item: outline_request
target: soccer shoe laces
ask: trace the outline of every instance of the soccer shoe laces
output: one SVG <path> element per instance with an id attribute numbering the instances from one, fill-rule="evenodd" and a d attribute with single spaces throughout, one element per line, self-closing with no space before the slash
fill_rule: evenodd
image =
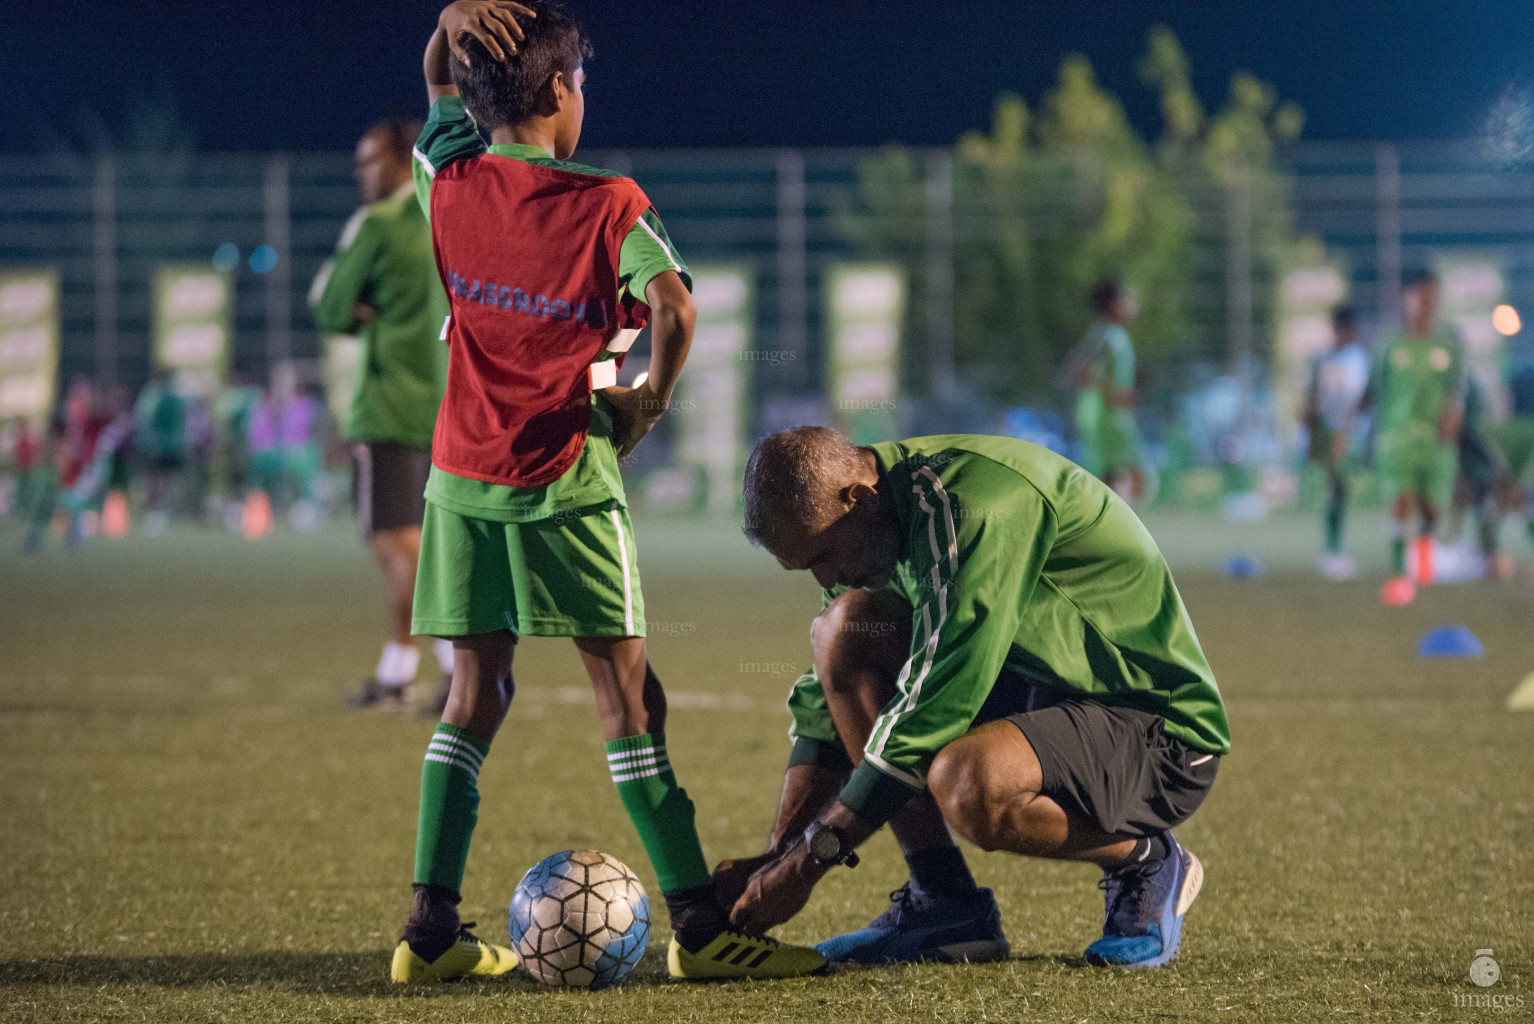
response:
<path id="1" fill-rule="evenodd" d="M 1152 888 L 1147 883 L 1165 861 L 1158 861 L 1151 864 L 1138 864 L 1107 873 L 1097 881 L 1097 887 L 1105 892 L 1105 915 L 1110 925 L 1121 929 L 1141 927 L 1141 912 Z"/>
<path id="2" fill-rule="evenodd" d="M 730 928 L 725 930 L 721 934 L 737 940 L 753 943 L 759 943 L 772 948 L 783 948 L 783 943 L 768 936 L 762 935 L 755 935 Z"/>
<path id="3" fill-rule="evenodd" d="M 890 894 L 891 906 L 887 912 L 893 916 L 892 924 L 899 924 L 901 916 L 912 902 L 912 892 L 910 884 L 906 882 Z"/>

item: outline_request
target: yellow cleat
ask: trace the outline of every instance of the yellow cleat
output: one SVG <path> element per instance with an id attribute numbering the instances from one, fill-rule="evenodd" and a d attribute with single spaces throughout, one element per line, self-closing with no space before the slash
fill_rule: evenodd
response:
<path id="1" fill-rule="evenodd" d="M 673 936 L 668 953 L 668 967 L 672 978 L 689 979 L 789 978 L 815 973 L 827 965 L 826 957 L 813 948 L 787 945 L 770 938 L 750 936 L 736 931 L 725 931 L 696 953 L 685 950 Z"/>
<path id="2" fill-rule="evenodd" d="M 473 935 L 465 925 L 460 931 L 454 944 L 434 961 L 429 963 L 416 954 L 402 938 L 394 952 L 390 973 L 391 979 L 398 983 L 421 983 L 450 981 L 472 975 L 485 976 L 503 975 L 514 969 L 519 962 L 514 950 L 484 941 Z"/>

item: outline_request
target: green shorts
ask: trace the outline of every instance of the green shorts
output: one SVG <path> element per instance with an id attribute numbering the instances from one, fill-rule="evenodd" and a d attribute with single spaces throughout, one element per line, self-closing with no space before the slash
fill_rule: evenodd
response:
<path id="1" fill-rule="evenodd" d="M 1458 464 L 1456 447 L 1451 444 L 1413 439 L 1398 443 L 1387 437 L 1381 437 L 1378 459 L 1378 468 L 1389 497 L 1393 499 L 1403 494 L 1416 495 L 1444 510 L 1448 509 L 1452 501 Z"/>
<path id="2" fill-rule="evenodd" d="M 1080 432 L 1083 448 L 1084 468 L 1099 478 L 1105 478 L 1118 471 L 1141 467 L 1140 437 L 1132 411 L 1125 409 L 1103 410 L 1095 425 Z"/>
<path id="3" fill-rule="evenodd" d="M 412 633 L 447 637 L 511 630 L 516 635 L 645 637 L 645 620 L 632 526 L 627 509 L 614 504 L 573 511 L 530 522 L 504 523 L 465 516 L 426 502 L 413 608 Z"/>
<path id="4" fill-rule="evenodd" d="M 1491 429 L 1494 440 L 1498 445 L 1507 461 L 1512 482 L 1519 487 L 1534 487 L 1534 417 L 1515 416 Z"/>

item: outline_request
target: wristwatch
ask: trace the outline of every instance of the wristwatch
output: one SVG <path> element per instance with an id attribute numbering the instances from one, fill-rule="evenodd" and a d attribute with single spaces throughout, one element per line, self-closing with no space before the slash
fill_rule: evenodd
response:
<path id="1" fill-rule="evenodd" d="M 804 833 L 805 842 L 812 857 L 820 864 L 827 867 L 843 864 L 850 868 L 856 867 L 859 862 L 859 857 L 851 848 L 844 831 L 839 827 L 816 821 Z"/>

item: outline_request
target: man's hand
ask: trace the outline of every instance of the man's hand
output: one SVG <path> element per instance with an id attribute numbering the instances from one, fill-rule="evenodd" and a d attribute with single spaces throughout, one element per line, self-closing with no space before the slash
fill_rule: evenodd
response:
<path id="1" fill-rule="evenodd" d="M 353 305 L 352 316 L 354 324 L 359 328 L 365 326 L 373 321 L 377 316 L 375 308 L 365 302 L 358 302 Z"/>
<path id="2" fill-rule="evenodd" d="M 453 56 L 466 66 L 470 65 L 470 59 L 462 44 L 465 36 L 478 40 L 495 61 L 504 62 L 508 56 L 517 52 L 516 43 L 524 38 L 524 33 L 515 16 L 536 17 L 536 12 L 521 4 L 504 0 L 457 0 L 443 10 L 439 18 L 439 25 Z"/>
<path id="3" fill-rule="evenodd" d="M 792 918 L 805 906 L 815 885 L 827 869 L 814 860 L 804 842 L 799 842 L 782 856 L 758 870 L 751 878 L 744 893 L 735 904 L 731 914 L 732 924 L 749 934 L 762 934 Z"/>
<path id="4" fill-rule="evenodd" d="M 627 457 L 651 430 L 665 412 L 670 402 L 652 389 L 647 382 L 636 388 L 613 386 L 601 389 L 601 393 L 612 406 L 615 418 L 613 439 L 619 460 Z"/>
<path id="5" fill-rule="evenodd" d="M 753 875 L 778 857 L 778 853 L 769 851 L 758 856 L 723 861 L 715 868 L 712 877 L 716 898 L 726 912 L 730 911 L 745 891 Z"/>

